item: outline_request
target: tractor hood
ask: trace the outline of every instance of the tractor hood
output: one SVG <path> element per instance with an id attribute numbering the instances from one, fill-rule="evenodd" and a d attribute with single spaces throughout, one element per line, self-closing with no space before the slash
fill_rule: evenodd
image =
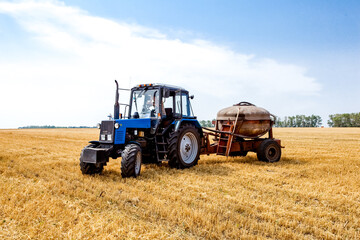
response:
<path id="1" fill-rule="evenodd" d="M 150 129 L 151 127 L 151 120 L 150 118 L 147 118 L 143 119 L 119 119 L 115 120 L 115 125 L 114 123 L 115 130 L 115 134 L 114 143 L 117 144 L 123 144 L 125 143 L 126 129 L 130 128 L 143 129 Z M 118 123 L 118 128 L 116 128 L 117 126 Z"/>

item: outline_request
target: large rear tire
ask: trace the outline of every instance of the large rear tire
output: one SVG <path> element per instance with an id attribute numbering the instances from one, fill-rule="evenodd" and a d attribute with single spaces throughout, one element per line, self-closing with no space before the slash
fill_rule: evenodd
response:
<path id="1" fill-rule="evenodd" d="M 100 163 L 96 164 L 83 162 L 83 153 L 86 148 L 90 148 L 95 147 L 97 146 L 95 144 L 91 144 L 87 146 L 82 150 L 82 151 L 80 155 L 80 167 L 82 174 L 92 175 L 95 174 L 100 174 L 103 170 L 103 168 L 104 164 Z"/>
<path id="2" fill-rule="evenodd" d="M 280 160 L 281 156 L 281 148 L 279 144 L 275 141 L 271 139 L 266 139 L 260 144 L 257 150 L 257 156 L 258 160 L 266 162 L 271 162 L 269 163 L 277 162 Z"/>
<path id="3" fill-rule="evenodd" d="M 128 144 L 122 152 L 121 169 L 121 174 L 123 178 L 134 177 L 136 177 L 140 175 L 141 168 L 142 156 L 141 148 L 136 144 Z"/>
<path id="4" fill-rule="evenodd" d="M 170 133 L 168 150 L 169 154 L 169 167 L 176 168 L 180 169 L 192 167 L 198 163 L 200 152 L 200 135 L 197 129 L 193 125 L 187 124 L 182 125 L 177 132 L 172 132 Z"/>

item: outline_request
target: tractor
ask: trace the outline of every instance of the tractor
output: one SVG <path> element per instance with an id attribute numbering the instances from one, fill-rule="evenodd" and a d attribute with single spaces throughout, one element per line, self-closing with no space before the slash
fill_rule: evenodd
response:
<path id="1" fill-rule="evenodd" d="M 201 139 L 203 136 L 203 130 L 197 119 L 193 113 L 190 101 L 194 96 L 189 96 L 189 92 L 184 89 L 179 87 L 161 84 L 143 84 L 135 86 L 131 89 L 129 104 L 119 103 L 119 90 L 128 90 L 119 88 L 117 81 L 115 79 L 116 87 L 116 99 L 114 107 L 114 114 L 113 119 L 103 121 L 97 126 L 100 130 L 99 141 L 89 141 L 90 145 L 87 146 L 82 150 L 80 158 L 80 167 L 83 174 L 100 174 L 107 163 L 110 157 L 114 159 L 121 157 L 121 173 L 122 177 L 137 177 L 140 173 L 142 163 L 159 163 L 167 160 L 170 167 L 180 169 L 192 167 L 198 163 L 201 147 Z M 124 105 L 124 114 L 120 113 L 120 105 Z"/>
<path id="2" fill-rule="evenodd" d="M 162 84 L 141 84 L 129 89 L 119 88 L 117 81 L 115 79 L 116 87 L 114 115 L 110 120 L 104 120 L 98 126 L 100 133 L 98 141 L 90 141 L 88 146 L 83 149 L 80 155 L 80 167 L 83 174 L 98 174 L 102 172 L 110 157 L 114 159 L 121 157 L 121 174 L 123 178 L 139 176 L 142 163 L 152 163 L 159 164 L 166 160 L 170 167 L 180 169 L 189 168 L 197 164 L 200 154 L 214 154 L 226 156 L 246 156 L 248 152 L 255 152 L 259 161 L 270 162 L 276 162 L 280 160 L 281 154 L 281 140 L 273 138 L 272 127 L 276 118 L 266 110 L 247 102 L 241 102 L 218 112 L 215 129 L 202 127 L 194 115 L 190 100 L 195 96 L 190 96 L 188 91 L 180 87 Z M 130 91 L 130 103 L 119 103 L 119 90 Z M 120 113 L 120 106 L 123 106 L 123 113 Z M 260 138 L 267 133 L 268 137 Z"/>

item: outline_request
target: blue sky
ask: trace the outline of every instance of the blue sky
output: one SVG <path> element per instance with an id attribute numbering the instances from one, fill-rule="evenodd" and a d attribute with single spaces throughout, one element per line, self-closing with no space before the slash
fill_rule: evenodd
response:
<path id="1" fill-rule="evenodd" d="M 284 54 L 289 51 L 297 54 L 303 51 L 310 52 L 314 51 L 319 52 L 327 51 L 331 48 L 343 51 L 352 51 L 354 46 L 359 47 L 360 28 L 359 17 L 360 10 L 358 1 L 235 1 L 199 1 L 148 1 L 144 0 L 126 1 L 100 1 L 79 1 L 64 1 L 74 6 L 78 6 L 100 16 L 139 24 L 165 31 L 174 30 L 178 31 L 191 32 L 195 35 L 217 42 L 222 42 L 230 44 L 238 50 L 262 54 L 275 51 Z M 277 56 L 269 53 L 270 57 Z"/>
<path id="2" fill-rule="evenodd" d="M 33 124 L 76 125 L 92 125 L 104 118 L 112 110 L 114 86 L 113 79 L 119 79 L 125 87 L 141 82 L 164 82 L 183 86 L 195 94 L 194 110 L 201 120 L 215 118 L 217 110 L 240 101 L 250 101 L 280 116 L 299 114 L 317 114 L 323 117 L 324 123 L 329 114 L 347 112 L 360 112 L 360 70 L 360 1 L 157 1 L 94 1 L 76 0 L 72 1 L 0 1 L 0 54 L 1 113 L 0 129 Z M 26 99 L 23 114 L 18 113 L 24 104 L 22 97 Z"/>

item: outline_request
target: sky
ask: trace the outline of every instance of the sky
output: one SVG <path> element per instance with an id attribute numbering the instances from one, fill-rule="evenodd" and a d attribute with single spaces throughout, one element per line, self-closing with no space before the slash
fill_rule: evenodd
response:
<path id="1" fill-rule="evenodd" d="M 360 112 L 360 1 L 261 1 L 179 0 L 167 1 L 163 0 L 101 1 L 87 0 L 59 1 L 0 1 L 0 128 L 14 128 L 31 125 L 80 126 L 94 126 L 113 111 L 115 91 L 114 79 L 118 80 L 121 87 L 130 88 L 137 84 L 148 83 L 165 83 L 183 87 L 196 97 L 192 101 L 193 110 L 200 120 L 214 119 L 219 110 L 241 101 L 251 102 L 280 117 L 302 114 L 309 115 L 314 114 L 322 116 L 325 126 L 329 114 L 355 112 Z M 128 102 L 127 92 L 121 92 L 121 101 Z"/>

